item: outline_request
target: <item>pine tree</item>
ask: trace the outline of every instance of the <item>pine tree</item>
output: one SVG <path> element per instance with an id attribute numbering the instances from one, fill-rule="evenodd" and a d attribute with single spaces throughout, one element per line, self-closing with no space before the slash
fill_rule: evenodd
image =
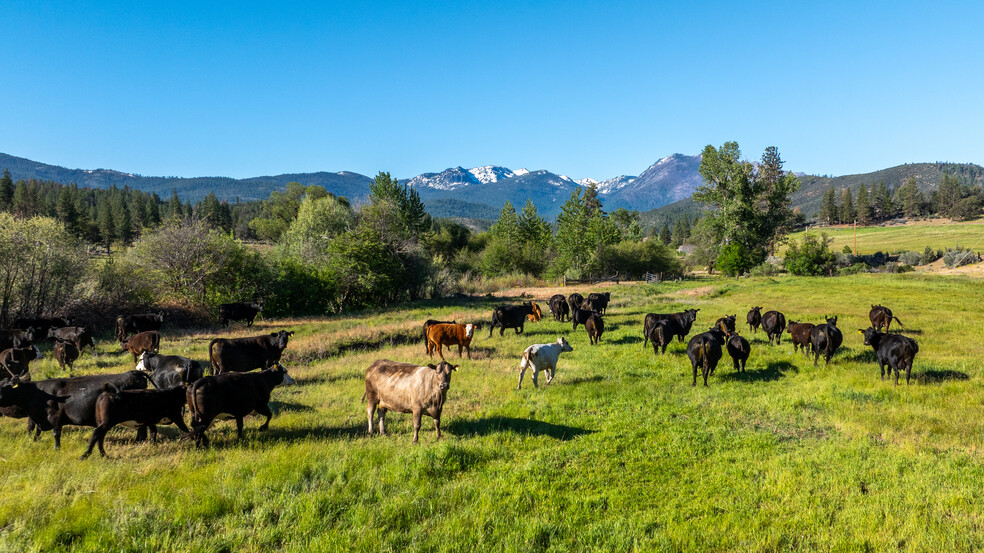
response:
<path id="1" fill-rule="evenodd" d="M 665 245 L 670 245 L 672 238 L 671 232 L 668 223 L 664 223 L 664 224 L 659 234 L 659 238 L 661 242 Z"/>
<path id="2" fill-rule="evenodd" d="M 112 202 L 113 220 L 113 224 L 115 232 L 115 237 L 119 239 L 124 245 L 129 245 L 132 241 L 134 234 L 132 216 L 128 204 L 124 199 L 122 195 L 118 195 L 116 199 Z"/>
<path id="3" fill-rule="evenodd" d="M 172 195 L 168 202 L 167 213 L 167 218 L 173 220 L 180 220 L 184 219 L 184 216 L 182 204 L 175 188 Z"/>
<path id="4" fill-rule="evenodd" d="M 58 218 L 69 232 L 80 237 L 84 235 L 85 230 L 81 220 L 81 215 L 76 202 L 74 187 L 63 186 L 59 194 L 56 209 Z"/>
<path id="5" fill-rule="evenodd" d="M 5 169 L 2 178 L 0 178 L 0 211 L 12 211 L 14 190 L 14 184 L 10 174 L 9 170 Z"/>
<path id="6" fill-rule="evenodd" d="M 144 224 L 150 228 L 155 228 L 159 226 L 161 221 L 161 217 L 160 208 L 161 200 L 157 194 L 153 193 L 152 195 L 146 197 L 145 204 L 145 215 Z"/>
<path id="7" fill-rule="evenodd" d="M 220 228 L 219 202 L 214 192 L 211 192 L 198 203 L 198 218 L 208 226 L 214 229 Z"/>
<path id="8" fill-rule="evenodd" d="M 856 210 L 859 222 L 862 225 L 868 225 L 872 220 L 872 211 L 870 203 L 867 185 L 861 184 L 857 192 Z"/>
<path id="9" fill-rule="evenodd" d="M 684 223 L 681 219 L 677 219 L 674 224 L 671 241 L 667 243 L 673 247 L 678 247 L 684 243 L 686 239 L 684 235 L 685 234 L 684 227 Z"/>
<path id="10" fill-rule="evenodd" d="M 840 220 L 844 223 L 850 223 L 856 219 L 856 212 L 850 188 L 845 188 L 842 193 L 842 197 L 840 211 Z"/>
<path id="11" fill-rule="evenodd" d="M 489 230 L 489 235 L 494 239 L 503 241 L 508 246 L 515 246 L 519 241 L 519 218 L 512 204 L 507 200 L 500 211 L 500 215 L 497 221 Z"/>
<path id="12" fill-rule="evenodd" d="M 551 229 L 548 223 L 538 215 L 536 207 L 532 201 L 528 199 L 518 219 L 517 226 L 519 240 L 525 245 L 529 245 L 540 250 L 544 250 L 548 247 L 552 237 Z"/>
<path id="13" fill-rule="evenodd" d="M 824 192 L 821 203 L 820 219 L 824 221 L 829 225 L 836 224 L 838 221 L 838 209 L 836 203 L 836 196 L 833 188 L 829 188 Z"/>
<path id="14" fill-rule="evenodd" d="M 586 208 L 588 216 L 593 216 L 596 211 L 600 211 L 602 207 L 602 203 L 598 196 L 597 184 L 592 182 L 585 190 L 583 198 Z"/>
<path id="15" fill-rule="evenodd" d="M 110 251 L 112 242 L 116 235 L 116 230 L 114 222 L 114 216 L 111 204 L 105 196 L 101 196 L 97 205 L 98 216 L 97 223 L 101 243 L 102 242 L 105 246 L 108 253 Z"/>
<path id="16" fill-rule="evenodd" d="M 894 216 L 894 210 L 890 193 L 884 181 L 880 181 L 873 191 L 874 203 L 878 218 L 882 220 L 889 219 Z"/>

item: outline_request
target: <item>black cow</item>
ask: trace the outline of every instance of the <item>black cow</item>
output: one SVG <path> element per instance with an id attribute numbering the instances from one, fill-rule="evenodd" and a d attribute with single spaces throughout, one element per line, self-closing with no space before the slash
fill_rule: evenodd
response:
<path id="1" fill-rule="evenodd" d="M 870 327 L 865 330 L 857 330 L 860 334 L 864 335 L 864 344 L 869 345 L 874 349 L 881 371 L 881 377 L 884 381 L 887 366 L 889 379 L 894 368 L 895 374 L 895 384 L 898 385 L 900 371 L 905 369 L 908 385 L 910 381 L 913 361 L 919 350 L 917 342 L 911 338 L 902 335 L 882 333 Z"/>
<path id="2" fill-rule="evenodd" d="M 178 386 L 186 383 L 191 384 L 203 377 L 203 368 L 198 362 L 179 355 L 164 355 L 152 352 L 143 352 L 134 370 L 148 372 L 155 387 L 162 389 Z"/>
<path id="3" fill-rule="evenodd" d="M 649 333 L 646 337 L 647 341 L 652 343 L 654 354 L 665 353 L 666 348 L 679 333 L 680 331 L 678 323 L 673 319 L 654 320 L 649 328 Z"/>
<path id="4" fill-rule="evenodd" d="M 251 327 L 258 313 L 263 312 L 263 305 L 256 303 L 251 303 L 237 302 L 223 304 L 219 305 L 221 322 L 222 326 L 227 327 L 230 321 L 246 321 L 247 327 Z"/>
<path id="5" fill-rule="evenodd" d="M 220 413 L 236 418 L 237 438 L 242 439 L 244 417 L 254 412 L 267 416 L 266 420 L 260 427 L 261 431 L 267 429 L 272 415 L 268 405 L 272 388 L 282 384 L 294 384 L 293 380 L 281 365 L 275 363 L 273 366 L 256 373 L 227 373 L 204 377 L 196 382 L 187 389 L 186 399 L 191 417 L 192 434 L 198 447 L 207 447 L 209 442 L 205 432 Z"/>
<path id="6" fill-rule="evenodd" d="M 548 305 L 550 310 L 553 314 L 557 322 L 564 322 L 570 318 L 571 310 L 565 297 L 561 294 L 556 294 L 550 298 Z"/>
<path id="7" fill-rule="evenodd" d="M 572 314 L 577 309 L 581 308 L 584 301 L 584 297 L 580 294 L 575 292 L 569 295 L 567 300 Z"/>
<path id="8" fill-rule="evenodd" d="M 63 372 L 68 365 L 69 374 L 73 369 L 74 362 L 79 358 L 79 351 L 74 342 L 68 341 L 56 340 L 53 350 L 54 357 L 58 362 Z"/>
<path id="9" fill-rule="evenodd" d="M 589 342 L 593 345 L 597 345 L 600 341 L 601 337 L 604 332 L 604 322 L 600 314 L 596 312 L 591 312 L 591 313 L 584 325 L 589 337 Z"/>
<path id="10" fill-rule="evenodd" d="M 774 339 L 777 346 L 781 343 L 781 335 L 786 327 L 786 319 L 783 313 L 774 310 L 766 312 L 762 317 L 761 322 L 762 329 L 768 334 L 770 346 Z"/>
<path id="11" fill-rule="evenodd" d="M 750 345 L 748 341 L 737 333 L 732 333 L 728 338 L 726 348 L 730 356 L 732 357 L 735 371 L 745 372 L 745 368 L 746 362 L 750 354 Z"/>
<path id="12" fill-rule="evenodd" d="M 879 332 L 884 325 L 886 332 L 890 331 L 890 326 L 893 319 L 898 322 L 900 327 L 903 325 L 899 319 L 893 315 L 892 311 L 887 307 L 880 305 L 872 305 L 869 314 L 869 319 L 872 326 Z"/>
<path id="13" fill-rule="evenodd" d="M 689 340 L 687 347 L 687 354 L 692 364 L 693 376 L 692 386 L 696 386 L 698 367 L 701 368 L 704 383 L 706 387 L 708 375 L 713 373 L 722 356 L 722 348 L 725 342 L 725 336 L 718 328 L 712 328 L 706 332 L 696 335 Z"/>
<path id="14" fill-rule="evenodd" d="M 183 419 L 183 410 L 186 400 L 186 391 L 183 385 L 166 389 L 122 390 L 107 382 L 103 387 L 104 391 L 98 396 L 94 407 L 96 424 L 87 449 L 80 459 L 86 459 L 92 452 L 93 448 L 97 445 L 101 456 L 105 457 L 104 442 L 106 433 L 116 425 L 131 422 L 143 429 L 148 427 L 153 444 L 157 442 L 157 425 L 172 423 L 185 433 L 190 432 Z"/>
<path id="15" fill-rule="evenodd" d="M 0 330 L 0 351 L 12 348 L 16 348 L 31 347 L 38 337 L 38 334 L 34 328 L 23 329 Z"/>
<path id="16" fill-rule="evenodd" d="M 607 312 L 607 307 L 610 301 L 611 292 L 606 292 L 604 293 L 590 293 L 586 300 L 590 303 L 588 308 L 599 312 L 603 314 Z"/>
<path id="17" fill-rule="evenodd" d="M 687 334 L 689 334 L 693 324 L 696 320 L 699 309 L 689 309 L 682 312 L 669 314 L 662 314 L 650 313 L 646 315 L 644 322 L 644 347 L 646 347 L 653 324 L 659 320 L 671 319 L 676 323 L 673 329 L 681 343 Z"/>
<path id="18" fill-rule="evenodd" d="M 494 329 L 498 326 L 500 327 L 500 336 L 502 336 L 506 328 L 514 328 L 517 335 L 523 332 L 525 322 L 528 316 L 534 313 L 533 302 L 525 302 L 519 305 L 500 306 L 494 309 L 490 329 L 489 337 L 491 337 Z"/>
<path id="19" fill-rule="evenodd" d="M 53 430 L 55 442 L 55 449 L 60 449 L 61 428 L 65 425 L 96 427 L 95 412 L 95 403 L 105 384 L 109 383 L 120 389 L 143 389 L 147 387 L 148 378 L 137 370 L 121 374 L 95 375 L 52 379 L 31 383 L 10 379 L 6 385 L 0 385 L 0 408 L 15 405 L 23 409 L 29 418 L 29 432 L 36 429 L 38 436 L 42 431 Z"/>
<path id="20" fill-rule="evenodd" d="M 294 335 L 293 331 L 282 330 L 275 333 L 250 337 L 229 339 L 221 338 L 213 339 L 209 345 L 209 357 L 212 374 L 218 374 L 228 372 L 246 372 L 257 368 L 262 369 L 269 368 L 280 361 L 283 351 L 287 347 L 289 337 Z"/>
<path id="21" fill-rule="evenodd" d="M 40 340 L 45 338 L 49 329 L 69 326 L 70 324 L 67 318 L 56 317 L 58 318 L 19 318 L 14 321 L 14 328 L 23 329 L 32 328 L 36 329 L 38 339 Z"/>
<path id="22" fill-rule="evenodd" d="M 70 327 L 53 328 L 48 330 L 48 337 L 57 340 L 73 342 L 80 354 L 83 353 L 85 346 L 91 347 L 92 351 L 95 351 L 95 346 L 93 338 L 87 327 L 70 326 Z"/>
<path id="23" fill-rule="evenodd" d="M 136 314 L 119 316 L 116 321 L 116 339 L 121 342 L 130 335 L 147 331 L 159 331 L 162 327 L 164 316 L 162 312 L 155 314 Z"/>
<path id="24" fill-rule="evenodd" d="M 746 314 L 746 321 L 752 331 L 756 333 L 761 323 L 762 318 L 761 311 L 762 307 L 754 307 Z"/>
<path id="25" fill-rule="evenodd" d="M 578 308 L 573 311 L 571 319 L 573 323 L 573 330 L 577 330 L 576 329 L 578 325 L 585 325 L 592 314 L 596 314 L 598 312 L 591 310 Z"/>
<path id="26" fill-rule="evenodd" d="M 15 376 L 22 377 L 29 374 L 29 363 L 34 360 L 44 357 L 36 346 L 23 348 L 10 348 L 0 352 L 0 366 L 11 376 Z"/>
<path id="27" fill-rule="evenodd" d="M 811 330 L 810 340 L 815 360 L 815 367 L 822 352 L 824 356 L 826 364 L 828 364 L 835 351 L 843 343 L 843 336 L 840 330 L 836 326 L 837 316 L 831 318 L 827 318 L 827 323 L 814 326 Z"/>
<path id="28" fill-rule="evenodd" d="M 736 320 L 737 314 L 733 314 L 735 315 L 726 316 L 718 319 L 715 323 L 715 327 L 719 328 L 726 336 L 729 336 L 736 331 Z"/>

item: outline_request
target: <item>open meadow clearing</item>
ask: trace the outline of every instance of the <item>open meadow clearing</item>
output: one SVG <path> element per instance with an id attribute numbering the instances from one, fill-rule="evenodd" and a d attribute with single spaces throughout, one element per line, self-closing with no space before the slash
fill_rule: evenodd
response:
<path id="1" fill-rule="evenodd" d="M 954 222 L 941 219 L 911 222 L 905 225 L 857 227 L 857 250 L 859 255 L 869 255 L 877 252 L 922 251 L 927 245 L 934 250 L 944 250 L 957 247 L 970 248 L 980 251 L 984 245 L 981 239 L 984 234 L 984 221 Z M 811 233 L 824 233 L 831 239 L 830 248 L 834 251 L 840 251 L 846 246 L 855 248 L 855 230 L 852 226 L 839 225 L 834 227 L 809 229 Z M 804 232 L 789 234 L 790 241 L 801 242 Z"/>
<path id="2" fill-rule="evenodd" d="M 274 389 L 270 431 L 256 431 L 263 419 L 247 417 L 245 441 L 237 443 L 232 421 L 217 422 L 210 432 L 212 449 L 199 452 L 170 425 L 157 445 L 132 443 L 134 432 L 117 426 L 106 439 L 108 457 L 79 461 L 92 429 L 67 427 L 57 452 L 49 431 L 36 443 L 27 438 L 24 420 L 0 419 L 3 469 L 0 473 L 0 550 L 7 551 L 575 551 L 970 550 L 984 548 L 984 451 L 981 376 L 984 288 L 978 279 L 866 273 L 852 277 L 707 279 L 655 285 L 629 284 L 543 290 L 533 295 L 544 310 L 543 322 L 487 337 L 491 308 L 503 299 L 424 303 L 332 318 L 257 322 L 254 328 L 185 332 L 164 326 L 162 351 L 205 361 L 208 341 L 215 336 L 295 330 L 283 362 L 298 384 Z M 376 358 L 427 363 L 419 325 L 429 318 L 485 323 L 453 378 L 442 418 L 444 437 L 435 443 L 432 420 L 425 416 L 418 446 L 411 445 L 411 416 L 390 413 L 388 437 L 367 438 L 363 375 Z M 693 387 L 684 343 L 674 342 L 663 357 L 643 348 L 642 321 L 647 312 L 674 312 L 693 307 L 701 309 L 692 333 L 703 331 L 724 314 L 738 314 L 738 328 L 753 344 L 746 374 L 736 374 L 726 352 L 707 388 Z M 821 322 L 823 315 L 837 315 L 846 340 L 828 368 L 794 352 L 786 333 L 780 346 L 770 346 L 763 331 L 751 335 L 743 320 L 751 305 L 783 311 L 787 320 Z M 867 312 L 874 302 L 890 306 L 920 347 L 910 385 L 881 381 L 873 353 L 855 331 L 868 326 Z M 602 344 L 590 347 L 584 329 L 551 320 L 545 299 L 557 292 L 612 291 Z M 526 345 L 556 340 L 566 335 L 575 351 L 562 355 L 555 381 L 535 389 L 528 376 L 517 392 L 518 361 Z M 119 354 L 108 330 L 98 342 L 99 355 L 80 359 L 75 373 L 119 372 L 133 368 L 129 354 Z M 31 366 L 36 379 L 61 375 L 50 355 Z"/>

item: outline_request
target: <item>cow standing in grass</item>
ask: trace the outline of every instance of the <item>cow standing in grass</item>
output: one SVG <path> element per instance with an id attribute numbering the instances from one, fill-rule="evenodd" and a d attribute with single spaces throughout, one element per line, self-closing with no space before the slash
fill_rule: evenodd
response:
<path id="1" fill-rule="evenodd" d="M 739 372 L 745 372 L 746 362 L 750 355 L 750 344 L 746 339 L 736 332 L 728 337 L 726 348 L 733 361 L 734 369 Z"/>
<path id="2" fill-rule="evenodd" d="M 444 359 L 442 346 L 458 345 L 459 359 L 462 355 L 462 348 L 466 349 L 469 360 L 470 358 L 470 343 L 474 335 L 475 325 L 470 324 L 438 324 L 430 326 L 427 331 L 427 354 L 432 357 L 435 349 L 442 360 Z"/>
<path id="3" fill-rule="evenodd" d="M 774 340 L 776 345 L 781 344 L 781 335 L 786 327 L 786 319 L 783 313 L 773 310 L 765 313 L 762 317 L 762 328 L 768 334 L 770 346 Z"/>
<path id="4" fill-rule="evenodd" d="M 915 356 L 919 350 L 917 342 L 911 338 L 902 335 L 882 333 L 872 327 L 857 331 L 864 336 L 864 344 L 871 346 L 874 350 L 880 367 L 882 380 L 884 380 L 887 366 L 889 379 L 893 370 L 895 371 L 895 385 L 898 385 L 900 371 L 905 369 L 908 385 L 910 381 L 913 362 Z"/>
<path id="5" fill-rule="evenodd" d="M 719 328 L 725 335 L 729 335 L 735 332 L 736 328 L 736 319 L 737 315 L 736 314 L 732 315 L 719 318 L 715 323 L 715 327 Z"/>
<path id="6" fill-rule="evenodd" d="M 746 321 L 751 329 L 756 334 L 758 329 L 761 324 L 762 317 L 761 312 L 762 307 L 754 307 L 747 313 L 746 317 Z"/>
<path id="7" fill-rule="evenodd" d="M 903 326 L 900 320 L 892 314 L 892 310 L 887 307 L 880 305 L 872 305 L 868 316 L 873 328 L 879 331 L 884 327 L 887 333 L 889 331 L 892 320 L 896 321 L 900 327 Z"/>
<path id="8" fill-rule="evenodd" d="M 811 331 L 810 341 L 814 356 L 814 365 L 817 366 L 819 355 L 823 354 L 825 358 L 825 363 L 828 365 L 837 348 L 843 343 L 843 336 L 840 330 L 836 327 L 837 317 L 826 318 L 826 324 L 816 325 Z"/>
<path id="9" fill-rule="evenodd" d="M 556 369 L 560 354 L 564 352 L 570 352 L 574 350 L 564 337 L 560 337 L 556 342 L 548 344 L 534 344 L 525 349 L 519 366 L 520 372 L 517 389 L 521 389 L 521 384 L 527 368 L 533 368 L 532 379 L 535 387 L 538 387 L 538 375 L 541 370 L 547 373 L 547 385 L 551 382 L 555 376 Z"/>
<path id="10" fill-rule="evenodd" d="M 522 333 L 527 316 L 533 315 L 535 311 L 532 302 L 525 302 L 520 305 L 515 305 L 501 306 L 494 309 L 490 329 L 489 337 L 491 337 L 494 330 L 497 326 L 500 327 L 500 336 L 502 336 L 506 328 L 514 328 L 517 334 Z"/>
<path id="11" fill-rule="evenodd" d="M 787 327 L 787 331 L 794 346 L 794 353 L 801 349 L 804 354 L 809 355 L 809 349 L 811 341 L 811 332 L 815 325 L 811 323 L 802 323 L 790 320 Z"/>
<path id="12" fill-rule="evenodd" d="M 570 316 L 571 311 L 565 297 L 561 294 L 556 294 L 550 298 L 548 305 L 557 322 L 565 322 Z"/>
<path id="13" fill-rule="evenodd" d="M 646 347 L 652 327 L 656 321 L 669 319 L 675 322 L 672 328 L 681 343 L 688 333 L 689 334 L 693 324 L 696 320 L 699 309 L 688 309 L 682 312 L 667 314 L 662 314 L 650 313 L 646 315 L 644 322 L 644 348 Z"/>
<path id="14" fill-rule="evenodd" d="M 712 328 L 706 332 L 696 335 L 689 340 L 687 347 L 687 354 L 692 364 L 693 378 L 692 386 L 696 386 L 698 370 L 701 369 L 705 388 L 707 384 L 707 377 L 713 373 L 722 356 L 722 349 L 725 343 L 725 335 L 717 328 Z"/>
<path id="15" fill-rule="evenodd" d="M 600 314 L 593 311 L 585 323 L 585 328 L 589 337 L 589 341 L 592 345 L 596 345 L 599 343 L 604 331 L 604 322 Z"/>
<path id="16" fill-rule="evenodd" d="M 367 370 L 365 380 L 365 392 L 362 399 L 367 401 L 368 434 L 373 435 L 375 412 L 379 411 L 379 434 L 385 435 L 385 415 L 390 410 L 402 413 L 412 413 L 414 426 L 413 443 L 418 443 L 422 415 L 426 414 L 434 419 L 436 439 L 441 439 L 440 420 L 451 379 L 451 373 L 459 367 L 442 361 L 437 365 L 418 366 L 414 364 L 397 362 L 384 359 L 373 362 Z"/>

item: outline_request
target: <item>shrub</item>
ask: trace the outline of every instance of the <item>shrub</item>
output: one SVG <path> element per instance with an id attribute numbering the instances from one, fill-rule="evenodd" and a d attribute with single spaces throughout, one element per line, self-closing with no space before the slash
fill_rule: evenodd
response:
<path id="1" fill-rule="evenodd" d="M 722 247 L 715 263 L 715 267 L 727 276 L 731 277 L 740 275 L 746 273 L 753 267 L 763 262 L 765 258 L 757 251 L 751 251 L 742 244 L 732 243 Z"/>
<path id="2" fill-rule="evenodd" d="M 959 247 L 955 249 L 947 249 L 946 253 L 943 255 L 944 263 L 948 269 L 978 262 L 978 255 L 971 250 L 960 249 Z"/>
<path id="3" fill-rule="evenodd" d="M 884 267 L 886 272 L 891 273 L 902 273 L 914 271 L 913 267 L 907 264 L 896 262 L 887 262 Z"/>
<path id="4" fill-rule="evenodd" d="M 934 251 L 930 246 L 926 246 L 923 252 L 920 260 L 920 264 L 925 265 L 934 262 L 942 257 L 943 257 L 943 252 L 939 250 Z"/>
<path id="5" fill-rule="evenodd" d="M 842 249 L 841 253 L 842 253 L 846 255 L 851 255 L 854 253 L 852 249 L 849 245 L 845 245 Z"/>
<path id="6" fill-rule="evenodd" d="M 807 233 L 803 238 L 801 246 L 791 242 L 784 261 L 786 269 L 792 274 L 802 276 L 809 276 L 832 275 L 836 266 L 836 261 L 834 253 L 830 251 L 829 246 L 831 240 L 824 234 L 819 237 Z"/>
<path id="7" fill-rule="evenodd" d="M 914 251 L 905 251 L 900 254 L 898 259 L 900 264 L 912 266 L 921 264 L 922 255 L 918 252 Z"/>
<path id="8" fill-rule="evenodd" d="M 782 273 L 782 270 L 780 266 L 772 263 L 765 262 L 750 269 L 748 273 L 752 276 L 774 276 Z"/>
<path id="9" fill-rule="evenodd" d="M 642 279 L 647 272 L 669 275 L 682 274 L 682 266 L 679 260 L 672 250 L 654 239 L 645 241 L 624 241 L 616 244 L 599 246 L 589 265 L 589 272 L 598 275 L 609 275 L 617 273 L 626 280 L 635 279 Z"/>
<path id="10" fill-rule="evenodd" d="M 854 264 L 837 270 L 837 274 L 840 276 L 845 276 L 868 272 L 869 268 L 866 264 L 862 263 L 856 263 Z"/>

